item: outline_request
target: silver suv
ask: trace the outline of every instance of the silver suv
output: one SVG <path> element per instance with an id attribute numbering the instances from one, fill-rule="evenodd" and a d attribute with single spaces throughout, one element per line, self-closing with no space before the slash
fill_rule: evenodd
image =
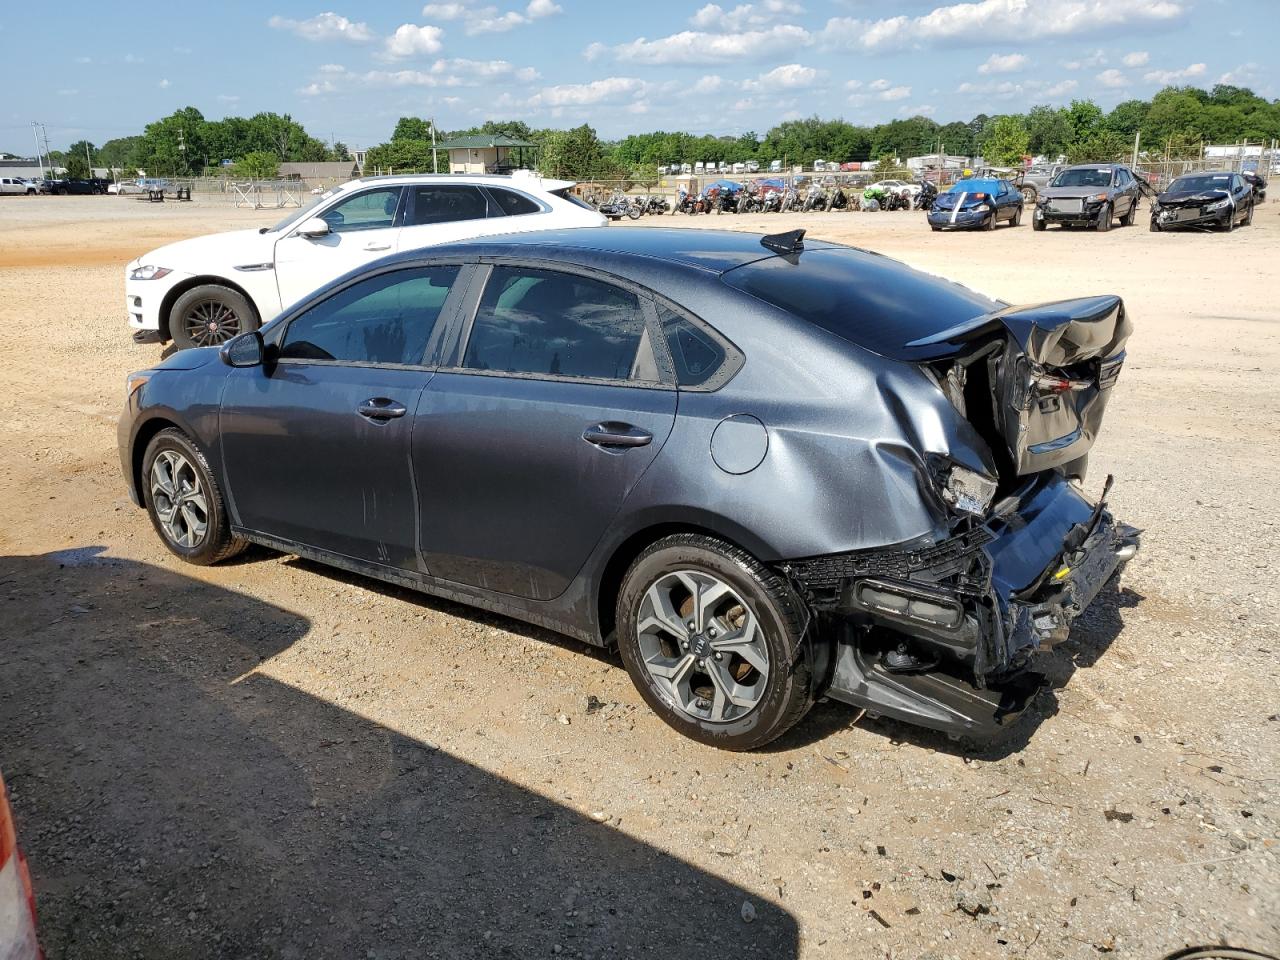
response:
<path id="1" fill-rule="evenodd" d="M 1119 217 L 1122 226 L 1134 224 L 1141 194 L 1140 182 L 1128 166 L 1120 164 L 1083 164 L 1065 167 L 1039 195 L 1033 218 L 1033 229 L 1042 232 L 1050 222 L 1070 226 L 1087 226 L 1102 232 L 1109 230 L 1113 218 Z"/>

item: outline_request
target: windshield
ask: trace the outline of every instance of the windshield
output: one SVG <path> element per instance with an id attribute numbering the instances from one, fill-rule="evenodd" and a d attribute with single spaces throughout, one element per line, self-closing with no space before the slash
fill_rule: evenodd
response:
<path id="1" fill-rule="evenodd" d="M 1071 169 L 1061 172 L 1051 185 L 1055 187 L 1106 187 L 1111 185 L 1112 173 L 1110 168 L 1098 168 L 1096 169 Z"/>
<path id="2" fill-rule="evenodd" d="M 1230 186 L 1230 174 L 1225 174 L 1212 175 L 1190 176 L 1177 179 L 1169 187 L 1169 192 L 1199 192 L 1213 190 L 1228 190 Z"/>
<path id="3" fill-rule="evenodd" d="M 318 205 L 334 196 L 337 190 L 329 190 L 312 200 L 271 227 L 267 232 L 279 232 L 287 229 L 292 225 L 307 217 Z"/>

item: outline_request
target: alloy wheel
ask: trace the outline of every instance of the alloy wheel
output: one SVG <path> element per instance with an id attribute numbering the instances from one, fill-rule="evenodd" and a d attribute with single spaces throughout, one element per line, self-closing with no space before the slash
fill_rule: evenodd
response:
<path id="1" fill-rule="evenodd" d="M 756 708 L 764 694 L 770 670 L 768 650 L 760 621 L 730 584 L 702 571 L 682 570 L 663 575 L 647 589 L 638 611 L 636 632 L 643 663 L 656 687 L 674 707 L 692 719 L 715 723 L 729 723 L 740 719 Z"/>
<path id="2" fill-rule="evenodd" d="M 150 474 L 151 501 L 157 518 L 166 536 L 177 546 L 189 549 L 197 548 L 203 541 L 209 528 L 209 518 L 207 498 L 196 469 L 182 453 L 174 450 L 162 450 L 152 463 Z"/>
<path id="3" fill-rule="evenodd" d="M 201 300 L 191 305 L 183 319 L 183 325 L 189 339 L 197 346 L 210 346 L 224 343 L 241 332 L 241 320 L 233 310 L 218 300 Z"/>

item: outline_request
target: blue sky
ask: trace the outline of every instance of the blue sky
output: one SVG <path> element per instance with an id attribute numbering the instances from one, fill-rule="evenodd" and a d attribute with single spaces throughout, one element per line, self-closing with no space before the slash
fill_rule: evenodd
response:
<path id="1" fill-rule="evenodd" d="M 657 128 L 719 133 L 762 132 L 781 120 L 816 114 L 870 124 L 920 112 L 942 122 L 1085 97 L 1107 108 L 1129 97 L 1148 97 L 1167 83 L 1239 82 L 1270 98 L 1280 96 L 1276 62 L 1280 0 L 982 0 L 967 3 L 872 0 L 757 0 L 711 4 L 657 0 L 626 5 L 576 0 L 504 0 L 430 3 L 265 0 L 141 7 L 131 14 L 77 1 L 60 5 L 56 32 L 32 29 L 45 16 L 0 21 L 0 78 L 10 95 L 0 110 L 0 150 L 32 151 L 31 120 L 44 122 L 54 149 L 84 136 L 96 143 L 140 131 L 145 123 L 190 103 L 211 118 L 270 110 L 294 115 L 314 135 L 364 147 L 384 141 L 400 115 L 434 116 L 442 129 L 467 127 L 490 118 L 519 117 L 538 127 L 591 123 L 604 137 Z"/>

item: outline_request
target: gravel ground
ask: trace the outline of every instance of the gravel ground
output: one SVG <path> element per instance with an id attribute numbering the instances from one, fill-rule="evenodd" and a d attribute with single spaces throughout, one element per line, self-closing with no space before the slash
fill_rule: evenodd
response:
<path id="1" fill-rule="evenodd" d="M 681 227 L 792 228 L 870 247 L 1017 302 L 1110 291 L 1125 296 L 1137 327 L 1092 465 L 1091 486 L 1115 473 L 1115 513 L 1146 530 L 1143 551 L 1048 662 L 1056 696 L 1002 741 L 977 750 L 827 703 L 772 749 L 744 756 L 715 752 L 677 737 L 645 710 L 616 657 L 530 627 L 260 550 L 218 569 L 185 567 L 165 552 L 120 482 L 114 432 L 125 372 L 152 363 L 160 349 L 131 344 L 121 311 L 123 261 L 172 238 L 275 221 L 278 214 L 103 198 L 9 198 L 0 204 L 0 322 L 6 332 L 0 422 L 0 757 L 36 886 L 47 958 L 342 957 L 876 957 L 909 958 L 1160 956 L 1186 944 L 1222 942 L 1279 952 L 1280 688 L 1275 486 L 1280 419 L 1279 206 L 1261 207 L 1254 226 L 1228 236 L 1011 230 L 965 235 L 932 235 L 914 214 L 662 218 Z"/>

